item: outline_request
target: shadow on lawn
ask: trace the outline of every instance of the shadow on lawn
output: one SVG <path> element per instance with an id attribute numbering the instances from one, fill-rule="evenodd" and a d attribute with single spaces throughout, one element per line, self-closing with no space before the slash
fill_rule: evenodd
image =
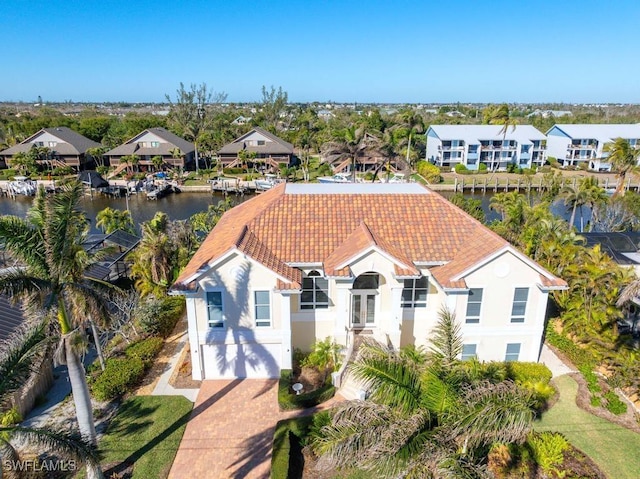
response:
<path id="1" fill-rule="evenodd" d="M 115 474 L 120 474 L 126 471 L 138 460 L 144 455 L 161 443 L 179 428 L 187 424 L 189 421 L 205 411 L 241 383 L 242 379 L 236 379 L 196 407 L 188 413 L 184 414 L 146 444 L 134 451 L 117 465 L 103 472 L 106 477 L 110 477 Z M 118 426 L 118 422 L 115 427 L 122 427 L 123 432 L 138 430 L 141 427 L 147 426 L 152 422 L 148 421 L 142 421 L 128 426 Z M 133 417 L 136 413 L 134 406 L 129 410 L 125 410 L 126 417 Z M 142 408 L 138 407 L 138 413 L 142 414 L 145 410 L 152 413 L 151 408 Z"/>

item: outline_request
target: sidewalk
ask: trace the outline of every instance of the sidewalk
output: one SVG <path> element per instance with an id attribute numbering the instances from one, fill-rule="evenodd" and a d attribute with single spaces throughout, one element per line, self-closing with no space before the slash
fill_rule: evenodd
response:
<path id="1" fill-rule="evenodd" d="M 551 370 L 553 378 L 566 374 L 571 373 L 576 371 L 570 368 L 544 343 L 541 353 L 540 357 L 539 362 L 544 364 Z"/>
<path id="2" fill-rule="evenodd" d="M 174 371 L 178 365 L 181 354 L 188 339 L 187 331 L 183 331 L 178 337 L 180 338 L 176 344 L 175 349 L 169 361 L 169 366 L 160 376 L 158 382 L 150 395 L 168 395 L 172 396 L 181 395 L 195 403 L 200 388 L 194 389 L 178 389 L 172 386 L 169 382 Z"/>

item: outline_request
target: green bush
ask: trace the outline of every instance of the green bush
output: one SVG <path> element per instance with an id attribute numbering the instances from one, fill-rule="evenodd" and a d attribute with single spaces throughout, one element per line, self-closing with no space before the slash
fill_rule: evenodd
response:
<path id="1" fill-rule="evenodd" d="M 3 170 L 0 170 L 0 179 L 5 180 L 13 178 L 17 174 L 17 170 L 11 168 Z"/>
<path id="2" fill-rule="evenodd" d="M 609 391 L 603 395 L 607 403 L 606 407 L 612 414 L 618 415 L 623 414 L 627 412 L 627 404 L 620 399 L 617 394 L 613 391 Z"/>
<path id="3" fill-rule="evenodd" d="M 311 353 L 301 362 L 301 366 L 312 366 L 317 368 L 322 372 L 338 370 L 340 367 L 340 355 L 342 347 L 336 343 L 329 336 L 323 340 L 316 340 L 312 347 Z"/>
<path id="4" fill-rule="evenodd" d="M 487 172 L 488 170 L 488 166 L 484 163 L 480 163 L 478 167 L 478 171 L 481 172 Z"/>
<path id="5" fill-rule="evenodd" d="M 146 365 L 150 365 L 150 364 L 161 349 L 164 343 L 162 338 L 158 337 L 151 337 L 137 342 L 130 345 L 126 348 L 125 353 L 126 357 L 131 358 L 138 358 L 143 361 Z"/>
<path id="6" fill-rule="evenodd" d="M 23 420 L 22 416 L 16 407 L 12 407 L 12 408 L 0 414 L 0 426 L 7 427 L 12 426 L 18 424 Z"/>
<path id="7" fill-rule="evenodd" d="M 591 368 L 586 366 L 579 367 L 579 370 L 587 383 L 588 390 L 592 393 L 596 393 L 601 391 L 601 387 L 600 387 L 597 375 L 593 372 Z"/>
<path id="8" fill-rule="evenodd" d="M 281 410 L 291 410 L 308 408 L 313 407 L 328 400 L 334 396 L 335 392 L 335 387 L 331 384 L 326 384 L 316 390 L 298 395 L 292 392 L 291 385 L 292 370 L 286 369 L 281 371 L 278 393 L 278 403 Z"/>
<path id="9" fill-rule="evenodd" d="M 430 183 L 440 183 L 442 179 L 441 174 L 441 170 L 435 165 L 427 161 L 422 160 L 416 163 L 416 171 Z"/>
<path id="10" fill-rule="evenodd" d="M 548 324 L 546 331 L 546 341 L 564 353 L 567 357 L 577 368 L 584 366 L 591 368 L 595 365 L 595 360 L 592 354 L 586 349 L 581 348 L 568 338 L 565 336 L 558 333 L 554 330 L 552 320 Z"/>
<path id="11" fill-rule="evenodd" d="M 590 401 L 591 406 L 594 407 L 601 407 L 602 403 L 602 401 L 601 397 L 596 395 L 592 395 Z"/>
<path id="12" fill-rule="evenodd" d="M 141 380 L 145 372 L 145 364 L 139 357 L 131 357 L 129 358 L 111 358 L 107 360 L 105 369 L 91 385 L 91 390 L 95 399 L 102 401 L 107 401 L 115 398 L 127 392 Z"/>
<path id="13" fill-rule="evenodd" d="M 247 171 L 243 168 L 224 168 L 223 170 L 223 174 L 232 175 L 242 174 L 246 172 Z"/>
<path id="14" fill-rule="evenodd" d="M 143 333 L 150 335 L 160 335 L 164 337 L 168 336 L 172 331 L 184 311 L 184 297 L 168 296 L 160 299 L 151 299 L 145 302 L 138 307 L 135 315 L 137 322 Z"/>
<path id="15" fill-rule="evenodd" d="M 459 163 L 455 165 L 454 169 L 456 173 L 463 173 L 468 171 L 468 169 L 464 164 L 460 163 Z"/>
<path id="16" fill-rule="evenodd" d="M 271 478 L 291 479 L 302 477 L 304 462 L 301 450 L 301 447 L 313 418 L 310 416 L 279 421 L 276 425 L 273 442 L 271 466 Z"/>
<path id="17" fill-rule="evenodd" d="M 526 381 L 519 384 L 533 393 L 534 401 L 535 402 L 534 406 L 538 412 L 546 409 L 546 405 L 548 400 L 555 395 L 556 391 L 554 387 L 547 381 Z"/>
<path id="18" fill-rule="evenodd" d="M 527 442 L 532 452 L 533 457 L 535 461 L 546 474 L 550 473 L 564 462 L 564 451 L 569 448 L 569 444 L 562 434 L 550 432 L 543 432 L 538 434 L 532 434 L 528 437 Z"/>
<path id="19" fill-rule="evenodd" d="M 540 363 L 526 362 L 517 362 L 515 361 L 506 363 L 507 373 L 507 377 L 518 383 L 531 382 L 543 382 L 548 383 L 552 377 L 552 373 L 546 365 Z"/>

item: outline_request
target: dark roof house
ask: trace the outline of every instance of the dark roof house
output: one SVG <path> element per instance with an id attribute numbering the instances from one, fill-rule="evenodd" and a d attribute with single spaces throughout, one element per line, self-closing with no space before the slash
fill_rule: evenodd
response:
<path id="1" fill-rule="evenodd" d="M 218 155 L 224 167 L 235 167 L 239 165 L 247 158 L 254 162 L 259 162 L 276 169 L 281 164 L 290 165 L 294 156 L 294 149 L 293 145 L 287 142 L 267 131 L 259 127 L 255 127 L 250 131 L 224 146 L 218 151 Z M 243 152 L 247 155 L 243 158 Z"/>

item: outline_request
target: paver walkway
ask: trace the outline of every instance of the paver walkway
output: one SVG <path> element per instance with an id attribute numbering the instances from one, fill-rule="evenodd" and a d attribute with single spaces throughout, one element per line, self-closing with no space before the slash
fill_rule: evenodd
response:
<path id="1" fill-rule="evenodd" d="M 231 380 L 204 380 L 169 475 L 169 479 L 242 479 L 269 479 L 273 437 L 276 423 L 280 420 L 303 414 L 299 411 L 279 412 L 277 398 L 278 380 L 243 379 Z"/>

